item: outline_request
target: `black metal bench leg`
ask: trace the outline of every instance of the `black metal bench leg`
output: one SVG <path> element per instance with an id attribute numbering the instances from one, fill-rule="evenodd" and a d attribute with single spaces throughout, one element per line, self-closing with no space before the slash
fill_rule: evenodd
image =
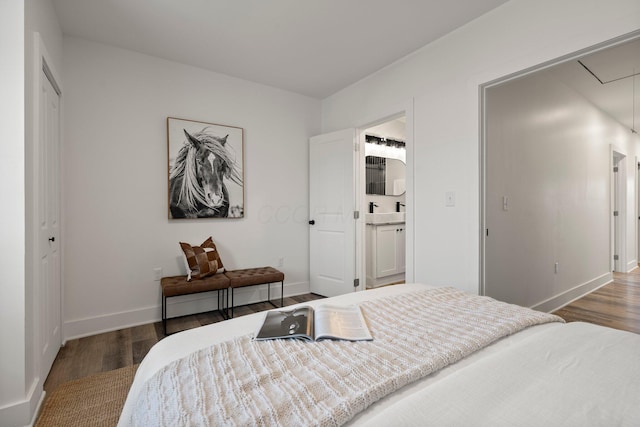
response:
<path id="1" fill-rule="evenodd" d="M 222 313 L 220 309 L 220 290 L 219 288 L 216 292 L 217 298 L 217 311 L 221 312 Z M 223 317 L 224 319 L 224 314 Z"/>
<path id="2" fill-rule="evenodd" d="M 268 283 L 268 301 L 273 307 L 277 308 L 281 308 L 284 307 L 283 302 L 283 280 L 281 283 L 281 302 L 280 307 L 279 307 L 271 300 L 270 295 L 270 287 L 271 283 Z"/>
<path id="3" fill-rule="evenodd" d="M 233 318 L 234 304 L 234 289 L 232 286 L 231 291 L 231 313 L 230 318 Z"/>
<path id="4" fill-rule="evenodd" d="M 167 327 L 166 322 L 167 324 L 166 315 L 166 298 L 163 294 L 162 303 L 162 316 L 164 332 L 165 336 L 167 335 Z"/>
<path id="5" fill-rule="evenodd" d="M 218 310 L 221 314 L 224 320 L 225 319 L 229 319 L 228 308 L 228 289 L 220 289 L 217 291 L 218 299 Z M 225 304 L 225 291 L 227 296 L 226 301 L 226 307 Z M 220 309 L 220 303 L 222 299 L 222 309 Z M 222 291 L 222 298 L 220 298 L 220 291 Z"/>

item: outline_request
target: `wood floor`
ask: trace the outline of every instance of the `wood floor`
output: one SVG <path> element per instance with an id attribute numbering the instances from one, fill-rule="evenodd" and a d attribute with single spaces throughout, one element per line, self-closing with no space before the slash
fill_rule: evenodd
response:
<path id="1" fill-rule="evenodd" d="M 637 268 L 630 273 L 613 273 L 614 281 L 553 313 L 568 321 L 583 321 L 628 331 L 640 334 L 640 268 Z"/>
<path id="2" fill-rule="evenodd" d="M 50 392 L 63 382 L 139 363 L 153 345 L 165 337 L 161 321 L 156 323 L 139 326 L 68 341 L 58 354 L 50 373 L 44 385 L 45 391 Z M 640 268 L 628 274 L 614 273 L 614 281 L 554 313 L 568 321 L 584 321 L 633 332 L 640 333 Z M 171 319 L 168 324 L 169 333 L 213 323 L 224 320 L 217 311 Z M 238 317 L 272 308 L 270 304 L 260 303 L 235 308 L 233 316 Z M 284 298 L 284 306 L 317 299 L 323 297 L 313 294 Z"/>

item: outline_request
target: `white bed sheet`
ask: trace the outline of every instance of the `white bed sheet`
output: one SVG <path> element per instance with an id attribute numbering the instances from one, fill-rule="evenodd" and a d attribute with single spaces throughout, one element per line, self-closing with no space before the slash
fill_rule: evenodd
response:
<path id="1" fill-rule="evenodd" d="M 430 419 L 431 404 L 425 405 L 419 402 L 427 398 L 440 408 L 445 408 L 440 402 L 456 405 L 455 401 L 462 395 L 470 405 L 468 394 L 462 393 L 457 389 L 464 390 L 468 386 L 462 377 L 471 372 L 471 377 L 487 369 L 482 365 L 496 360 L 494 369 L 500 369 L 503 357 L 498 355 L 524 348 L 528 340 L 533 339 L 540 334 L 554 336 L 552 332 L 543 334 L 544 331 L 558 330 L 566 325 L 559 323 L 550 323 L 529 328 L 499 341 L 444 369 L 405 387 L 377 402 L 351 420 L 350 425 L 426 425 L 425 420 Z M 255 332 L 265 314 L 257 313 L 189 330 L 167 337 L 155 345 L 140 365 L 121 414 L 119 426 L 127 425 L 126 421 L 130 418 L 137 396 L 145 382 L 164 366 L 193 352 L 236 336 Z M 406 284 L 379 288 L 362 292 L 346 294 L 332 299 L 333 304 L 350 304 L 378 298 L 433 287 L 423 284 Z M 470 390 L 487 381 L 492 384 L 496 379 L 495 375 L 488 378 L 477 378 Z M 317 300 L 303 304 L 314 306 L 327 301 Z M 436 390 L 441 388 L 443 392 L 433 394 L 430 390 Z M 470 408 L 471 414 L 478 408 Z M 443 413 L 453 414 L 450 410 Z M 478 365 L 480 369 L 475 369 L 474 365 Z"/>
<path id="2" fill-rule="evenodd" d="M 531 336 L 506 349 L 453 372 L 442 381 L 431 384 L 376 412 L 374 416 L 355 421 L 360 426 L 459 426 L 490 427 L 565 426 L 570 427 L 607 426 L 640 426 L 640 335 L 580 322 L 559 325 Z"/>

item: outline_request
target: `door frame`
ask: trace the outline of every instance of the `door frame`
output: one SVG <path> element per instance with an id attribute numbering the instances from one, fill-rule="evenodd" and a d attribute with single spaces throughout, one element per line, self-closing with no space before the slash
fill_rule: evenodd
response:
<path id="1" fill-rule="evenodd" d="M 360 154 L 356 163 L 355 192 L 356 208 L 360 214 L 356 222 L 355 256 L 356 262 L 356 276 L 360 282 L 359 290 L 366 290 L 366 251 L 365 247 L 366 225 L 365 215 L 367 211 L 365 188 L 365 152 L 364 147 L 366 129 L 370 128 L 397 118 L 404 116 L 406 120 L 406 193 L 405 200 L 406 260 L 405 283 L 411 283 L 415 281 L 414 237 L 415 223 L 414 225 L 415 211 L 414 196 L 415 192 L 414 183 L 414 152 L 415 148 L 414 139 L 414 97 L 395 104 L 391 103 L 384 108 L 362 119 L 356 127 L 356 137 Z"/>
<path id="2" fill-rule="evenodd" d="M 634 176 L 635 194 L 634 219 L 635 231 L 634 236 L 635 242 L 634 246 L 636 249 L 636 257 L 633 264 L 635 270 L 640 262 L 640 193 L 640 158 L 636 155 L 634 159 Z"/>
<path id="3" fill-rule="evenodd" d="M 610 255 L 611 271 L 622 272 L 627 273 L 626 244 L 627 200 L 627 158 L 626 154 L 612 145 L 610 145 L 610 213 L 610 242 L 611 251 Z M 613 212 L 617 209 L 618 213 L 617 222 Z M 618 261 L 614 260 L 614 255 L 618 255 Z M 618 167 L 617 173 L 614 173 L 614 167 Z"/>

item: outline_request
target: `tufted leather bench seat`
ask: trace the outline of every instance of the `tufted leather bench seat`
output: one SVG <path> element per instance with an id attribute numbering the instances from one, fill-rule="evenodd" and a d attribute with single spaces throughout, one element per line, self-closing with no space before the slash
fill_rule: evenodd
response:
<path id="1" fill-rule="evenodd" d="M 224 307 L 224 301 L 225 291 L 227 291 L 227 307 L 228 305 L 228 289 L 230 285 L 230 279 L 223 274 L 218 274 L 204 278 L 187 281 L 187 276 L 174 276 L 161 278 L 162 298 L 162 317 L 165 336 L 167 332 L 166 302 L 167 298 L 177 296 L 204 292 L 217 291 L 218 301 L 218 310 L 222 313 L 223 317 L 228 318 L 226 312 L 220 309 L 220 291 L 223 290 L 223 309 Z"/>
<path id="2" fill-rule="evenodd" d="M 259 268 L 253 268 L 227 271 L 223 274 L 229 279 L 229 286 L 231 290 L 231 317 L 233 317 L 234 299 L 234 289 L 242 287 L 264 284 L 268 284 L 268 297 L 267 302 L 277 308 L 279 307 L 271 301 L 270 294 L 270 283 L 281 282 L 281 298 L 280 307 L 283 307 L 283 288 L 284 274 L 278 270 L 272 267 L 261 267 Z"/>

